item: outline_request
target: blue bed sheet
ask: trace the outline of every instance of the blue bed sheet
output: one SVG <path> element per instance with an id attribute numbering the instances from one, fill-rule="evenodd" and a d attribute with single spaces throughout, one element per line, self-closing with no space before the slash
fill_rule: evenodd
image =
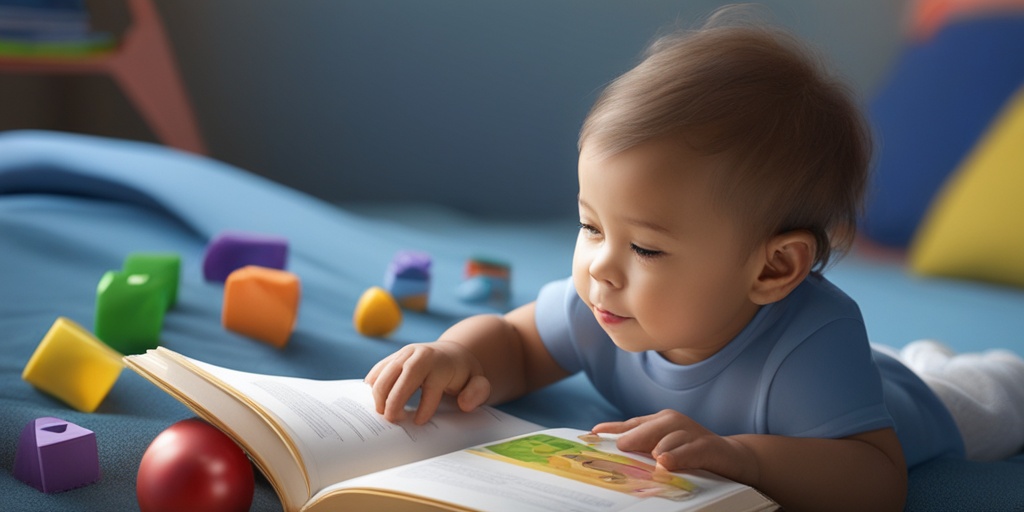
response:
<path id="1" fill-rule="evenodd" d="M 470 314 L 497 310 L 459 302 L 456 292 L 466 259 L 485 254 L 507 260 L 513 267 L 513 306 L 531 300 L 541 285 L 568 273 L 575 231 L 574 219 L 524 223 L 471 219 L 445 210 L 413 206 L 332 206 L 217 161 L 148 144 L 66 134 L 27 131 L 0 133 L 0 444 L 0 510 L 137 510 L 134 486 L 139 460 L 151 440 L 171 423 L 192 416 L 188 409 L 130 371 L 124 372 L 97 412 L 79 413 L 21 381 L 20 374 L 35 347 L 57 316 L 66 316 L 91 329 L 97 282 L 106 270 L 119 269 L 126 254 L 136 251 L 177 252 L 183 263 L 178 305 L 165 318 L 161 344 L 189 356 L 240 370 L 319 378 L 359 378 L 378 360 L 407 342 L 431 340 L 454 322 Z M 876 261 L 854 255 L 829 272 L 831 277 L 861 302 L 873 339 L 896 346 L 920 337 L 939 338 L 962 350 L 1002 346 L 1022 352 L 1024 291 L 969 283 L 908 278 L 899 263 Z M 302 301 L 295 333 L 283 351 L 225 330 L 219 322 L 223 286 L 203 281 L 200 263 L 208 240 L 225 229 L 278 234 L 290 240 L 289 269 L 302 279 Z M 16 480 L 11 473 L 18 434 L 27 423 L 40 416 L 56 416 L 96 431 L 103 475 L 98 484 L 47 496 Z M 912 471 L 909 510 L 1003 510 L 1024 508 L 1024 457 L 996 463 L 937 461 Z M 428 313 L 407 313 L 400 328 L 388 338 L 368 338 L 355 333 L 350 316 L 362 291 L 381 282 L 389 259 L 399 249 L 420 249 L 434 256 L 434 281 Z M 590 428 L 595 422 L 621 416 L 578 376 L 502 407 L 540 424 Z M 280 510 L 272 488 L 260 478 L 252 510 Z"/>

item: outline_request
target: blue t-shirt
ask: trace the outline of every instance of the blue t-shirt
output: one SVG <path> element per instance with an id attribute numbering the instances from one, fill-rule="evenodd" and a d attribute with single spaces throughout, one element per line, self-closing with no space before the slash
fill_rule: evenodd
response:
<path id="1" fill-rule="evenodd" d="M 887 427 L 895 427 L 909 467 L 939 456 L 963 456 L 963 442 L 950 413 L 925 383 L 900 362 L 871 348 L 859 308 L 852 299 L 820 275 L 811 275 L 783 300 L 762 307 L 740 334 L 712 357 L 691 365 L 676 365 L 653 351 L 635 353 L 619 349 L 602 329 L 585 303 L 579 298 L 570 278 L 550 283 L 541 290 L 536 303 L 536 321 L 543 343 L 561 367 L 572 373 L 583 371 L 602 395 L 629 417 L 651 414 L 666 408 L 681 412 L 721 436 L 746 433 L 773 434 L 797 437 L 838 438 Z"/>

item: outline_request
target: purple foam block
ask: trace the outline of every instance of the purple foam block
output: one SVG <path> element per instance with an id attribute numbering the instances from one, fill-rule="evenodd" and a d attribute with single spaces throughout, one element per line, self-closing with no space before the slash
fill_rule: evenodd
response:
<path id="1" fill-rule="evenodd" d="M 90 484 L 98 480 L 100 476 L 100 471 L 96 438 L 93 432 L 77 425 L 54 417 L 41 417 L 29 423 L 22 431 L 15 457 L 14 477 L 46 493 L 55 493 Z"/>
<path id="2" fill-rule="evenodd" d="M 428 281 L 430 277 L 430 269 L 432 261 L 429 253 L 409 250 L 401 250 L 395 254 L 387 269 L 385 277 L 385 288 L 390 283 L 398 279 L 402 279 Z"/>
<path id="3" fill-rule="evenodd" d="M 277 236 L 253 233 L 235 232 L 224 232 L 215 237 L 207 246 L 203 264 L 204 278 L 209 281 L 224 282 L 233 271 L 248 265 L 284 270 L 287 262 L 288 244 L 287 239 Z"/>

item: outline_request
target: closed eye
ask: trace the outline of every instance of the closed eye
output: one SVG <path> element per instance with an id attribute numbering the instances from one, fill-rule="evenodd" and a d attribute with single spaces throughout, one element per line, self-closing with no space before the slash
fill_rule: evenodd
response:
<path id="1" fill-rule="evenodd" d="M 630 244 L 630 248 L 635 253 L 642 258 L 654 258 L 660 256 L 664 254 L 662 251 L 643 248 L 635 244 Z"/>

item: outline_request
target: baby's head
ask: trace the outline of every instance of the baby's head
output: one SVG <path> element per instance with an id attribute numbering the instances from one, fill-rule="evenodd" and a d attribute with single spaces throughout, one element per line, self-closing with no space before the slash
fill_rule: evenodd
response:
<path id="1" fill-rule="evenodd" d="M 795 38 L 781 30 L 760 25 L 727 23 L 713 17 L 703 28 L 665 37 L 654 43 L 644 61 L 609 85 L 594 105 L 581 130 L 578 147 L 591 158 L 607 157 L 656 139 L 675 138 L 697 153 L 717 162 L 708 181 L 714 206 L 740 225 L 752 248 L 774 235 L 803 229 L 812 234 L 815 242 L 813 269 L 823 270 L 836 250 L 842 254 L 852 243 L 870 161 L 871 143 L 869 131 L 847 88 L 828 73 L 822 63 Z"/>

